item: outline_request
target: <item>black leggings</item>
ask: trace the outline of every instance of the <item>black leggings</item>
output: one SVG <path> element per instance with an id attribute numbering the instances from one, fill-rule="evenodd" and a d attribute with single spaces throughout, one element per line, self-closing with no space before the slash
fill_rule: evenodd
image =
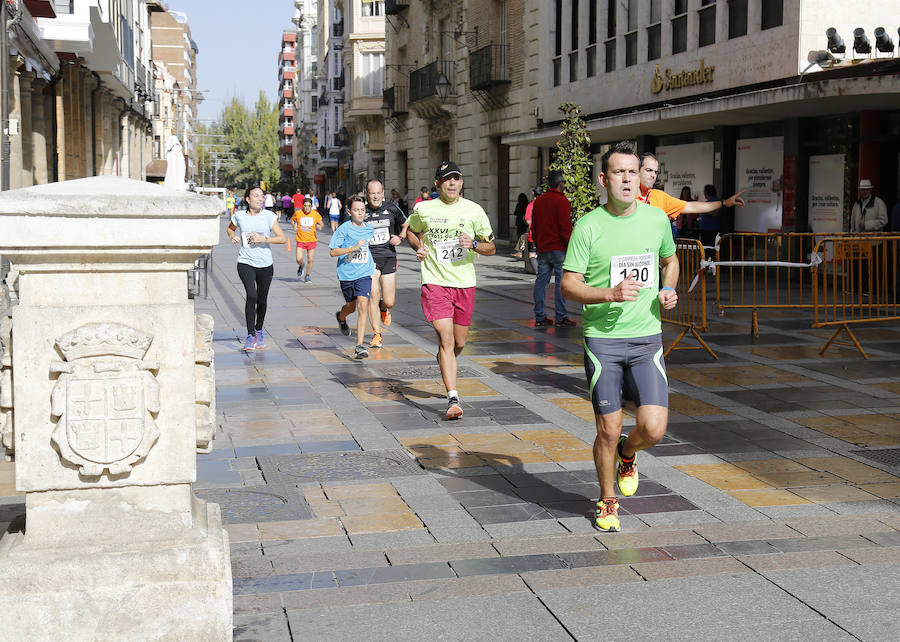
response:
<path id="1" fill-rule="evenodd" d="M 242 263 L 237 263 L 238 274 L 246 290 L 245 315 L 248 335 L 253 334 L 258 330 L 262 329 L 267 309 L 267 298 L 274 271 L 274 265 L 258 268 Z"/>

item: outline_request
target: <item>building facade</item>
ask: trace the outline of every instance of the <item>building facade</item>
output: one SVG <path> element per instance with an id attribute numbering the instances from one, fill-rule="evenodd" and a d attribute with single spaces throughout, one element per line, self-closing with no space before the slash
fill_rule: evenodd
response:
<path id="1" fill-rule="evenodd" d="M 444 3 L 386 2 L 386 69 L 382 108 L 387 121 L 385 152 L 386 189 L 398 189 L 412 203 L 421 187 L 432 187 L 435 169 L 442 160 L 454 160 L 463 172 L 466 197 L 480 203 L 487 212 L 498 238 L 511 238 L 511 210 L 519 191 L 528 193 L 537 184 L 539 161 L 533 149 L 508 146 L 502 138 L 533 129 L 536 123 L 533 111 L 538 89 L 540 27 L 537 0 L 458 0 Z"/>
<path id="2" fill-rule="evenodd" d="M 102 174 L 145 178 L 145 166 L 152 158 L 151 119 L 154 96 L 150 58 L 149 8 L 145 0 L 75 0 L 68 2 L 31 1 L 7 4 L 9 45 L 8 106 L 10 151 L 7 187 L 13 188 Z"/>
<path id="3" fill-rule="evenodd" d="M 318 157 L 318 141 L 317 137 L 318 117 L 318 84 L 317 80 L 318 66 L 318 5 L 317 0 L 295 0 L 295 14 L 293 20 L 297 26 L 296 73 L 294 100 L 295 127 L 293 156 L 294 172 L 294 180 L 296 186 L 308 191 L 312 188 L 312 181 L 315 174 Z"/>
<path id="4" fill-rule="evenodd" d="M 279 137 L 281 181 L 285 183 L 292 183 L 294 178 L 295 110 L 294 92 L 297 85 L 296 50 L 297 42 L 297 30 L 286 30 L 282 34 L 278 59 L 278 72 L 279 94 L 278 102 L 279 116 Z"/>
<path id="5" fill-rule="evenodd" d="M 167 10 L 162 2 L 151 2 L 151 31 L 153 59 L 159 71 L 165 70 L 174 80 L 174 86 L 165 89 L 167 95 L 163 101 L 174 113 L 174 129 L 165 129 L 158 123 L 163 114 L 158 114 L 154 134 L 154 148 L 158 150 L 157 161 L 165 158 L 165 143 L 169 136 L 174 135 L 178 137 L 186 157 L 186 181 L 199 181 L 198 170 L 198 147 L 196 138 L 197 106 L 200 96 L 197 87 L 196 61 L 199 50 L 191 35 L 188 16 L 182 12 Z M 165 165 L 157 162 L 156 167 Z"/>
<path id="6" fill-rule="evenodd" d="M 345 93 L 344 125 L 347 130 L 352 165 L 347 170 L 347 193 L 361 191 L 370 178 L 385 181 L 385 127 L 381 107 L 383 100 L 385 44 L 385 3 L 381 0 L 343 0 L 340 4 L 345 20 L 343 59 L 344 65 Z"/>
<path id="7" fill-rule="evenodd" d="M 860 179 L 869 178 L 889 206 L 898 199 L 898 149 L 900 145 L 900 65 L 895 44 L 875 40 L 876 29 L 882 26 L 886 36 L 899 33 L 900 15 L 893 0 L 874 0 L 865 4 L 797 0 L 633 0 L 622 2 L 558 0 L 536 3 L 532 8 L 540 23 L 536 91 L 528 110 L 535 114 L 538 124 L 501 139 L 537 160 L 536 167 L 542 173 L 560 133 L 558 105 L 569 101 L 582 105 L 596 158 L 615 140 L 633 139 L 642 151 L 655 151 L 661 162 L 660 186 L 676 197 L 684 187 L 701 196 L 704 184 L 714 184 L 724 196 L 743 189 L 747 206 L 723 214 L 725 229 L 742 231 L 805 230 L 829 232 L 847 229 L 847 218 Z M 844 42 L 842 49 L 835 39 L 830 51 L 826 31 L 831 27 Z M 869 42 L 853 38 L 859 28 Z"/>
<path id="8" fill-rule="evenodd" d="M 337 0 L 318 0 L 318 69 L 317 82 L 319 90 L 317 125 L 318 156 L 314 178 L 317 191 L 345 193 L 351 166 L 348 131 L 344 125 L 345 81 L 343 57 L 344 41 L 344 16 L 341 10 L 342 3 Z"/>

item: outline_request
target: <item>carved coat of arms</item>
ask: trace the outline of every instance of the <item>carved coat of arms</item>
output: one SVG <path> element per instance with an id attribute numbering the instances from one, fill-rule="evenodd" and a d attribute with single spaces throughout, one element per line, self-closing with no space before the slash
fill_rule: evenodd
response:
<path id="1" fill-rule="evenodd" d="M 114 323 L 91 323 L 56 338 L 56 345 L 65 360 L 51 362 L 51 372 L 60 374 L 51 396 L 51 414 L 58 419 L 51 439 L 63 460 L 78 466 L 81 475 L 97 477 L 107 469 L 110 475 L 128 474 L 135 464 L 145 458 L 161 433 L 153 420 L 160 410 L 160 387 L 153 373 L 159 369 L 159 363 L 142 360 L 154 337 L 127 326 Z"/>

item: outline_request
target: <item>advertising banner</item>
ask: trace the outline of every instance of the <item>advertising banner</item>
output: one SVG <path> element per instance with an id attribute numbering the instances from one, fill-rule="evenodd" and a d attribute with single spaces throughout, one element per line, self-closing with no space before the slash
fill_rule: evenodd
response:
<path id="1" fill-rule="evenodd" d="M 843 154 L 811 155 L 809 161 L 809 191 L 808 212 L 810 229 L 814 232 L 826 234 L 843 232 L 844 186 L 844 179 L 845 159 Z"/>
<path id="2" fill-rule="evenodd" d="M 735 222 L 735 231 L 740 232 L 780 232 L 782 227 L 782 199 L 783 193 L 784 137 L 759 138 L 738 140 L 736 147 L 736 170 L 735 183 L 737 192 L 744 191 L 742 197 L 746 206 L 734 208 Z"/>
<path id="3" fill-rule="evenodd" d="M 705 185 L 713 183 L 714 142 L 702 142 L 698 143 L 658 147 L 655 153 L 660 163 L 658 182 L 662 185 L 662 189 L 671 196 L 680 197 L 683 186 L 689 186 L 694 200 L 703 200 L 703 189 Z"/>

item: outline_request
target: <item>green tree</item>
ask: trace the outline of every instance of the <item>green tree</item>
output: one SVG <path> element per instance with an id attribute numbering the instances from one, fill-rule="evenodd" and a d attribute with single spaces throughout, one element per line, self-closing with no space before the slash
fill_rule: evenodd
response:
<path id="1" fill-rule="evenodd" d="M 235 161 L 229 170 L 227 176 L 229 184 L 243 187 L 264 181 L 272 189 L 280 178 L 279 161 L 278 115 L 277 105 L 271 104 L 261 90 L 253 112 L 249 111 L 240 99 L 234 97 L 231 103 L 224 108 L 217 124 L 225 136 L 225 140 L 235 157 Z"/>
<path id="2" fill-rule="evenodd" d="M 571 215 L 573 222 L 592 210 L 597 206 L 597 194 L 591 178 L 593 162 L 590 153 L 591 140 L 586 130 L 581 107 L 573 103 L 564 103 L 558 108 L 566 116 L 562 126 L 562 136 L 557 140 L 555 157 L 549 168 L 551 171 L 558 170 L 564 174 L 564 193 L 571 204 Z"/>

